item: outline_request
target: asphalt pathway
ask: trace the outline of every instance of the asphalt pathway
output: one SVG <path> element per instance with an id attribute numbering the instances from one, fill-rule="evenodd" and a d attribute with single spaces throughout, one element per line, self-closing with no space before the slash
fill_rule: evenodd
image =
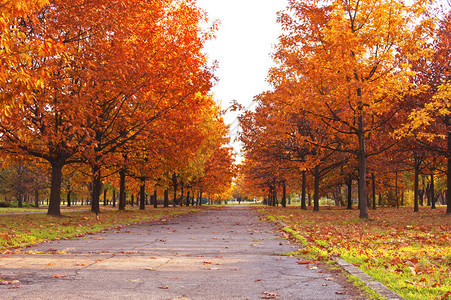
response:
<path id="1" fill-rule="evenodd" d="M 355 299 L 362 299 L 353 287 L 345 283 L 320 265 L 312 264 L 300 264 L 299 258 L 283 254 L 296 250 L 299 246 L 291 244 L 277 233 L 273 224 L 261 221 L 253 209 L 241 205 L 181 216 L 159 221 L 122 227 L 77 239 L 48 242 L 26 249 L 27 254 L 10 254 L 0 256 L 0 277 L 9 281 L 8 285 L 0 286 L 0 299 L 124 299 L 128 298 L 143 299 Z"/>

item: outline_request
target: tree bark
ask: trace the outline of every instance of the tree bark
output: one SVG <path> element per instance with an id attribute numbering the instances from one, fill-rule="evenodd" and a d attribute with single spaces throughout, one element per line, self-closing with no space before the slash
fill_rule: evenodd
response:
<path id="1" fill-rule="evenodd" d="M 108 203 L 107 198 L 107 189 L 104 189 L 104 199 L 103 203 L 104 201 L 104 206 L 107 206 Z"/>
<path id="2" fill-rule="evenodd" d="M 283 180 L 282 185 L 283 190 L 282 199 L 282 207 L 284 207 L 285 209 L 286 205 L 286 184 L 285 180 Z"/>
<path id="3" fill-rule="evenodd" d="M 71 207 L 71 195 L 72 191 L 70 189 L 67 193 L 67 207 Z"/>
<path id="4" fill-rule="evenodd" d="M 60 216 L 61 214 L 60 208 L 61 202 L 60 196 L 61 196 L 62 169 L 64 164 L 57 162 L 51 162 L 51 189 L 50 194 L 49 205 L 47 214 L 49 215 Z"/>
<path id="5" fill-rule="evenodd" d="M 306 170 L 302 171 L 302 188 L 301 205 L 301 209 L 306 210 L 307 210 L 306 201 Z"/>
<path id="6" fill-rule="evenodd" d="M 319 211 L 319 190 L 320 172 L 320 167 L 318 164 L 314 169 L 314 195 L 313 200 L 314 204 L 313 211 Z"/>
<path id="7" fill-rule="evenodd" d="M 395 196 L 396 202 L 396 206 L 399 210 L 399 206 L 398 191 L 398 171 L 396 171 L 395 174 Z"/>
<path id="8" fill-rule="evenodd" d="M 154 208 L 157 208 L 157 191 L 155 187 L 154 191 L 153 200 L 153 204 Z"/>
<path id="9" fill-rule="evenodd" d="M 21 208 L 23 207 L 23 203 L 22 196 L 23 198 L 22 194 L 19 193 L 17 196 L 18 207 Z"/>
<path id="10" fill-rule="evenodd" d="M 35 189 L 35 201 L 34 199 L 35 204 L 35 208 L 39 208 L 39 193 L 38 189 Z"/>
<path id="11" fill-rule="evenodd" d="M 165 209 L 167 207 L 169 207 L 169 193 L 167 187 L 164 191 L 164 205 Z"/>
<path id="12" fill-rule="evenodd" d="M 365 140 L 365 136 L 363 114 L 363 105 L 360 103 L 358 107 L 358 140 L 359 144 L 358 155 L 359 166 L 358 170 L 359 178 L 358 185 L 359 183 L 359 197 L 360 213 L 359 218 L 364 219 L 369 219 L 368 210 L 368 199 L 366 187 L 367 168 Z M 360 97 L 362 96 L 362 92 L 359 87 L 357 90 L 357 96 Z"/>
<path id="13" fill-rule="evenodd" d="M 446 201 L 447 209 L 446 214 L 451 214 L 451 129 L 451 125 L 450 118 L 448 118 L 447 123 L 447 152 L 447 184 Z"/>
<path id="14" fill-rule="evenodd" d="M 119 210 L 125 210 L 126 204 L 125 185 L 126 170 L 125 169 L 121 169 L 119 173 L 120 175 L 120 182 L 119 201 Z"/>
<path id="15" fill-rule="evenodd" d="M 414 154 L 414 212 L 418 212 L 419 210 L 419 166 L 420 168 L 418 156 L 416 152 Z"/>
<path id="16" fill-rule="evenodd" d="M 372 190 L 373 206 L 373 210 L 376 210 L 376 193 L 375 180 L 375 176 L 373 172 L 372 175 Z"/>
<path id="17" fill-rule="evenodd" d="M 190 192 L 188 189 L 186 201 L 186 206 L 190 206 Z"/>
<path id="18" fill-rule="evenodd" d="M 430 186 L 431 192 L 431 209 L 436 209 L 435 198 L 435 194 L 434 177 L 434 172 L 432 169 L 431 174 L 431 188 Z"/>
<path id="19" fill-rule="evenodd" d="M 347 183 L 347 208 L 348 210 L 352 210 L 352 174 L 349 174 L 349 177 Z"/>
<path id="20" fill-rule="evenodd" d="M 174 191 L 173 189 L 173 206 L 176 207 L 177 205 L 177 175 L 174 173 L 172 177 Z"/>
<path id="21" fill-rule="evenodd" d="M 141 178 L 140 195 L 140 210 L 145 210 L 145 178 Z"/>
<path id="22" fill-rule="evenodd" d="M 91 211 L 97 214 L 101 213 L 100 212 L 100 196 L 102 187 L 101 176 L 101 170 L 100 166 L 94 166 L 92 167 L 93 177 L 92 186 L 91 207 Z"/>

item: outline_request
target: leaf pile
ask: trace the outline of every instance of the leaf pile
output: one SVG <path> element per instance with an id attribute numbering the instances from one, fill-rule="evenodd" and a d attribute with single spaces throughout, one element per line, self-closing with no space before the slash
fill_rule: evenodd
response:
<path id="1" fill-rule="evenodd" d="M 283 229 L 299 241 L 303 246 L 299 251 L 300 255 L 316 259 L 329 260 L 339 257 L 357 266 L 363 271 L 406 298 L 411 299 L 448 299 L 451 288 L 451 280 L 449 275 L 451 271 L 451 218 L 445 214 L 443 207 L 435 210 L 424 208 L 417 213 L 412 212 L 412 208 L 381 208 L 375 211 L 371 211 L 371 221 L 365 221 L 358 219 L 358 212 L 335 208 L 324 209 L 320 212 L 304 211 L 297 208 L 288 208 L 282 209 L 269 207 L 260 210 L 272 221 L 282 221 L 288 226 Z"/>

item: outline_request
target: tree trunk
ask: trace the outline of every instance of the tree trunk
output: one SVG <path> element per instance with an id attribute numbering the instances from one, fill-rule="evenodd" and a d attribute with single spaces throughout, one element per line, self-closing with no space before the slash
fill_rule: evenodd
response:
<path id="1" fill-rule="evenodd" d="M 125 169 L 121 169 L 119 173 L 120 173 L 120 182 L 119 201 L 119 210 L 125 210 L 126 204 L 125 184 L 126 171 Z"/>
<path id="2" fill-rule="evenodd" d="M 420 190 L 419 188 L 419 204 L 420 206 L 424 206 L 424 202 L 425 188 L 425 183 L 424 176 L 422 176 L 422 186 Z"/>
<path id="3" fill-rule="evenodd" d="M 302 171 L 302 188 L 301 205 L 301 209 L 306 210 L 307 210 L 306 201 L 306 170 Z"/>
<path id="4" fill-rule="evenodd" d="M 174 190 L 173 191 L 173 206 L 176 207 L 177 205 L 177 175 L 174 173 L 172 177 L 173 186 Z"/>
<path id="5" fill-rule="evenodd" d="M 396 202 L 396 206 L 399 210 L 399 206 L 398 191 L 398 171 L 396 171 L 395 174 L 395 196 Z"/>
<path id="6" fill-rule="evenodd" d="M 186 206 L 190 206 L 190 192 L 188 189 L 186 201 Z"/>
<path id="7" fill-rule="evenodd" d="M 373 206 L 373 210 L 376 210 L 376 193 L 375 180 L 375 176 L 373 172 L 372 175 L 372 190 Z"/>
<path id="8" fill-rule="evenodd" d="M 434 177 L 434 170 L 432 170 L 431 173 L 431 204 L 431 209 L 436 209 L 436 204 L 435 206 L 436 201 L 435 196 Z"/>
<path id="9" fill-rule="evenodd" d="M 153 200 L 153 204 L 154 208 L 157 208 L 157 191 L 155 187 L 154 191 Z"/>
<path id="10" fill-rule="evenodd" d="M 100 196 L 102 187 L 100 166 L 94 166 L 92 167 L 93 177 L 92 186 L 91 207 L 91 211 L 97 214 L 101 213 L 100 212 Z"/>
<path id="11" fill-rule="evenodd" d="M 419 168 L 420 168 L 418 156 L 416 152 L 414 154 L 414 212 L 418 212 L 419 210 Z"/>
<path id="12" fill-rule="evenodd" d="M 448 133 L 447 140 L 447 184 L 446 201 L 447 209 L 446 214 L 451 214 L 451 130 L 450 125 L 451 127 L 450 117 L 448 117 L 447 122 L 447 135 Z"/>
<path id="13" fill-rule="evenodd" d="M 104 189 L 104 199 L 103 203 L 104 201 L 104 206 L 107 206 L 108 205 L 107 196 L 107 189 Z"/>
<path id="14" fill-rule="evenodd" d="M 71 195 L 72 191 L 70 189 L 67 193 L 67 207 L 71 207 Z"/>
<path id="15" fill-rule="evenodd" d="M 24 207 L 23 206 L 22 194 L 19 193 L 17 197 L 18 207 L 20 208 Z"/>
<path id="16" fill-rule="evenodd" d="M 167 187 L 164 191 L 164 205 L 165 209 L 167 207 L 169 207 L 169 193 Z"/>
<path id="17" fill-rule="evenodd" d="M 184 185 L 182 181 L 180 189 L 181 196 L 180 201 L 180 206 L 183 207 L 184 203 L 183 205 L 184 200 L 183 202 L 184 198 Z"/>
<path id="18" fill-rule="evenodd" d="M 173 206 L 176 207 L 177 205 L 177 187 L 178 186 L 174 185 L 173 198 Z"/>
<path id="19" fill-rule="evenodd" d="M 145 210 L 145 178 L 141 178 L 140 195 L 140 210 Z"/>
<path id="20" fill-rule="evenodd" d="M 364 219 L 369 219 L 368 210 L 368 199 L 366 187 L 367 164 L 366 160 L 365 135 L 363 120 L 363 106 L 360 104 L 358 108 L 358 137 L 359 145 L 358 156 L 359 166 L 358 170 L 359 178 L 358 185 L 359 183 L 359 199 L 360 211 L 359 218 Z M 357 96 L 361 98 L 362 93 L 359 87 L 357 90 Z"/>
<path id="21" fill-rule="evenodd" d="M 116 191 L 114 187 L 113 191 L 112 200 L 112 206 L 113 208 L 116 207 Z"/>
<path id="22" fill-rule="evenodd" d="M 448 214 L 451 214 L 451 155 L 449 155 L 447 159 L 447 184 L 446 201 L 447 209 L 446 213 Z M 451 144 L 450 146 L 451 140 L 451 134 L 449 131 L 448 133 L 448 152 L 451 151 Z"/>
<path id="23" fill-rule="evenodd" d="M 35 208 L 39 208 L 39 193 L 38 189 L 35 189 L 35 201 L 34 199 L 35 204 Z"/>
<path id="24" fill-rule="evenodd" d="M 201 188 L 199 196 L 199 206 L 202 206 L 202 197 L 203 191 Z"/>
<path id="25" fill-rule="evenodd" d="M 131 194 L 130 204 L 133 208 L 134 204 L 134 196 L 135 195 Z"/>
<path id="26" fill-rule="evenodd" d="M 313 211 L 319 211 L 319 190 L 320 172 L 320 167 L 318 164 L 314 169 L 314 196 L 313 200 L 314 204 Z"/>
<path id="27" fill-rule="evenodd" d="M 64 164 L 57 162 L 51 162 L 51 186 L 49 204 L 48 210 L 47 214 L 49 215 L 60 216 L 61 214 L 60 208 L 61 202 L 60 196 L 61 196 L 62 169 Z"/>
<path id="28" fill-rule="evenodd" d="M 282 207 L 284 207 L 285 209 L 286 205 L 286 184 L 285 180 L 283 180 L 282 185 L 283 190 L 282 193 L 283 191 L 282 198 Z"/>
<path id="29" fill-rule="evenodd" d="M 347 208 L 348 210 L 352 210 L 352 174 L 349 174 L 349 177 L 347 183 Z"/>

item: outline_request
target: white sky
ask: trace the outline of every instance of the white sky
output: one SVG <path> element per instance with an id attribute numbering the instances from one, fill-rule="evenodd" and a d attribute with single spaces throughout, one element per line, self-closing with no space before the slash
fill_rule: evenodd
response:
<path id="1" fill-rule="evenodd" d="M 228 107 L 233 99 L 247 108 L 250 107 L 253 97 L 271 88 L 265 81 L 269 69 L 273 64 L 270 55 L 273 51 L 273 46 L 281 32 L 280 26 L 276 21 L 276 13 L 286 7 L 286 0 L 197 0 L 198 6 L 206 11 L 210 20 L 220 20 L 220 27 L 216 35 L 216 39 L 207 43 L 206 50 L 210 60 L 217 60 L 219 67 L 215 75 L 220 79 L 218 83 L 213 89 L 216 101 L 221 104 L 224 109 Z M 229 113 L 225 117 L 226 123 L 231 124 L 231 135 L 232 141 L 236 137 L 237 127 L 236 114 Z M 240 146 L 236 143 L 231 143 L 237 152 Z"/>

